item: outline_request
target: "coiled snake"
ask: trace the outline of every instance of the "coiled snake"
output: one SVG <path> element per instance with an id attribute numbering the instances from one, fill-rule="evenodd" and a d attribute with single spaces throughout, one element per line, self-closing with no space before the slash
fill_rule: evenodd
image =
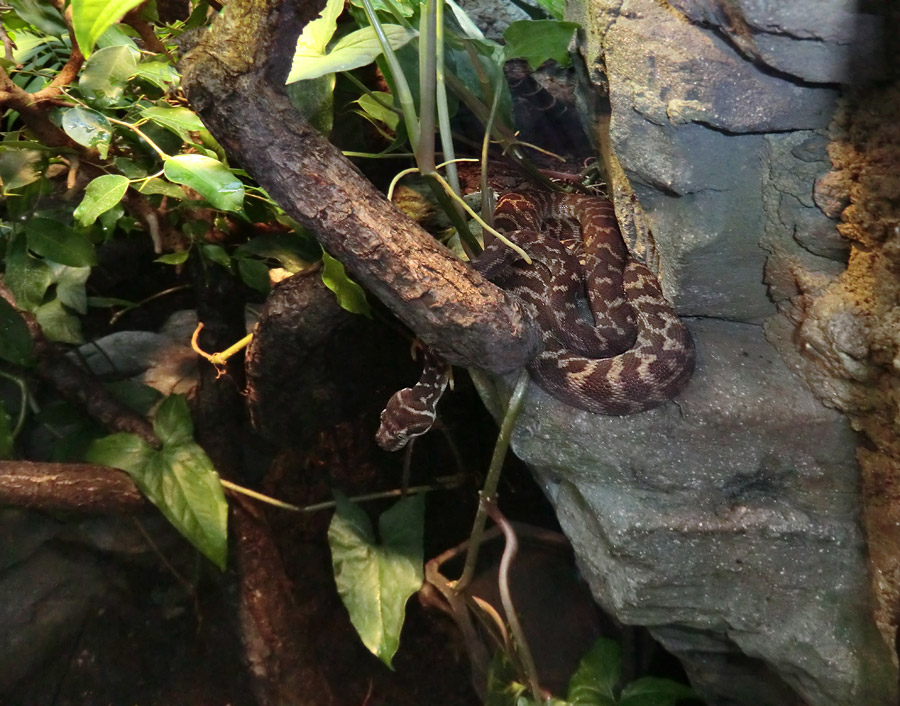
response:
<path id="1" fill-rule="evenodd" d="M 646 411 L 674 397 L 684 388 L 694 369 L 694 351 L 691 336 L 666 299 L 654 274 L 644 265 L 631 257 L 621 236 L 611 202 L 599 197 L 541 192 L 506 195 L 500 198 L 495 213 L 495 226 L 529 254 L 534 264 L 528 266 L 515 251 L 494 241 L 473 264 L 487 279 L 519 296 L 539 325 L 544 348 L 527 366 L 532 377 L 547 393 L 572 406 L 603 415 L 624 415 Z M 425 371 L 416 386 L 396 392 L 383 412 L 376 440 L 387 451 L 400 449 L 413 437 L 427 432 L 435 418 L 435 407 L 446 386 L 450 368 L 432 351 L 425 351 Z"/>

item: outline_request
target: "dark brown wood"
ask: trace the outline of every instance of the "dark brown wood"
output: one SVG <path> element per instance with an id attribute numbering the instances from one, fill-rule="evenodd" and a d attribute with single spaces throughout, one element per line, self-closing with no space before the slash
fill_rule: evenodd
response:
<path id="1" fill-rule="evenodd" d="M 11 461 L 0 461 L 0 505 L 50 511 L 81 512 L 91 514 L 132 514 L 151 507 L 126 473 L 112 468 L 88 464 L 48 463 L 15 460 Z"/>
<path id="2" fill-rule="evenodd" d="M 479 276 L 389 203 L 334 146 L 296 114 L 280 87 L 269 84 L 266 78 L 267 49 L 273 45 L 280 3 L 275 0 L 232 0 L 201 42 L 183 61 L 183 86 L 195 110 L 232 159 L 246 169 L 292 217 L 313 231 L 328 252 L 345 264 L 349 272 L 430 345 L 455 364 L 478 367 L 493 372 L 507 372 L 526 364 L 539 346 L 538 332 L 524 314 L 518 301 Z"/>

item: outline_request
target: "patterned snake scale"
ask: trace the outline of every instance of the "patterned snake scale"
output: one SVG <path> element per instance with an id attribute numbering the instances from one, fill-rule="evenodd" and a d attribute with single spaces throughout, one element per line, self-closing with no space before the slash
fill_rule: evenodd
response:
<path id="1" fill-rule="evenodd" d="M 529 254 L 534 264 L 528 266 L 516 252 L 499 242 L 492 242 L 473 264 L 484 277 L 521 298 L 542 332 L 543 350 L 527 365 L 532 378 L 551 395 L 569 405 L 598 414 L 625 415 L 646 411 L 676 396 L 686 385 L 694 369 L 694 350 L 690 334 L 663 295 L 659 283 L 650 269 L 630 256 L 619 230 L 611 202 L 599 197 L 541 192 L 504 194 L 495 210 L 495 226 Z M 376 439 L 385 450 L 401 449 L 411 438 L 427 432 L 435 418 L 435 407 L 448 382 L 449 367 L 431 351 L 426 351 L 424 372 L 418 384 L 394 394 L 383 413 Z"/>

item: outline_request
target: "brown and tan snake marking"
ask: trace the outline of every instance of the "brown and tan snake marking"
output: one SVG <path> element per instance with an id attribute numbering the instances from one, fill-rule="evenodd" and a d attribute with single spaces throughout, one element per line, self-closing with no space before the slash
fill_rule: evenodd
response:
<path id="1" fill-rule="evenodd" d="M 629 254 L 618 227 L 612 204 L 606 199 L 587 196 L 540 192 L 524 194 L 506 194 L 500 199 L 495 214 L 495 226 L 526 251 L 534 262 L 529 266 L 515 252 L 496 241 L 472 264 L 489 280 L 521 297 L 542 331 L 543 351 L 527 365 L 533 379 L 554 397 L 577 408 L 604 415 L 624 415 L 646 411 L 674 397 L 684 388 L 694 369 L 694 351 L 690 334 L 664 297 L 654 274 Z M 394 394 L 383 413 L 376 439 L 385 450 L 401 449 L 409 439 L 426 432 L 434 419 L 434 406 L 446 386 L 447 365 L 429 353 L 424 374 L 417 385 Z"/>

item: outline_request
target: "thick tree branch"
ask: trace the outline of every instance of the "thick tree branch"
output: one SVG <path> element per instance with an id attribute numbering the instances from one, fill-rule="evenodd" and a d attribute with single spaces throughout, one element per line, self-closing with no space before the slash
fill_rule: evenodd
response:
<path id="1" fill-rule="evenodd" d="M 112 468 L 87 464 L 43 463 L 16 460 L 12 461 L 0 461 L 0 505 L 48 511 L 72 511 L 93 514 L 132 514 L 151 507 L 126 473 Z"/>
<path id="2" fill-rule="evenodd" d="M 327 139 L 301 119 L 281 90 L 266 82 L 265 64 L 279 18 L 278 0 L 232 0 L 201 42 L 183 61 L 183 86 L 195 110 L 225 150 L 249 172 L 289 214 L 314 231 L 325 248 L 344 263 L 355 278 L 393 310 L 426 343 L 439 350 L 451 363 L 482 368 L 494 372 L 506 372 L 526 364 L 538 346 L 538 335 L 516 300 L 483 279 L 392 206 Z"/>

